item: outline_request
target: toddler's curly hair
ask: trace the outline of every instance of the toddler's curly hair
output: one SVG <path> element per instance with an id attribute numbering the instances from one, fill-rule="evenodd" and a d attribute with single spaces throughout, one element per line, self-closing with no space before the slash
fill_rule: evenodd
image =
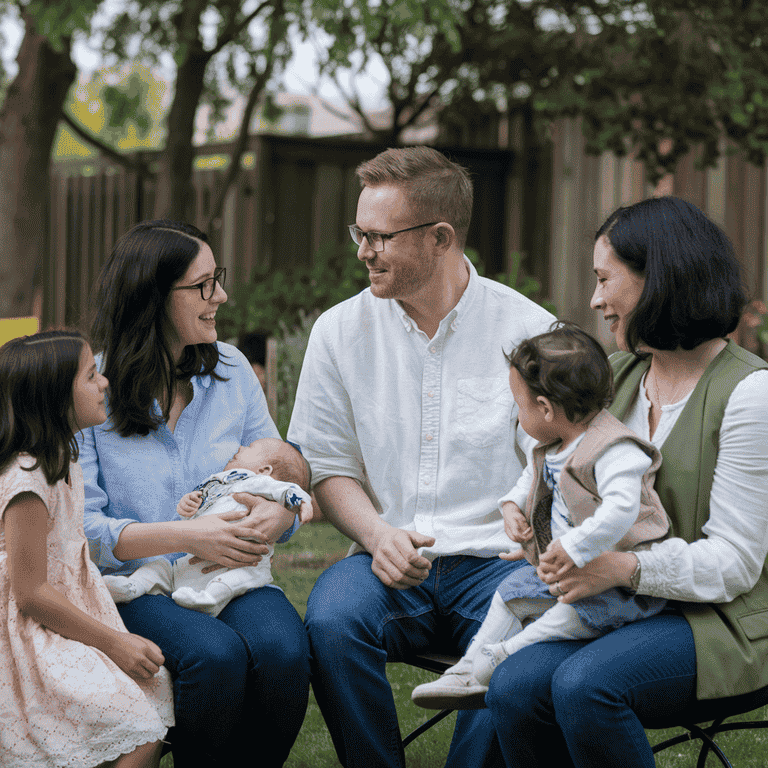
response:
<path id="1" fill-rule="evenodd" d="M 525 340 L 505 356 L 511 366 L 517 370 L 534 397 L 543 396 L 562 407 L 568 420 L 575 423 L 609 405 L 613 398 L 613 374 L 607 355 L 597 340 L 574 323 L 558 321 L 547 332 Z"/>

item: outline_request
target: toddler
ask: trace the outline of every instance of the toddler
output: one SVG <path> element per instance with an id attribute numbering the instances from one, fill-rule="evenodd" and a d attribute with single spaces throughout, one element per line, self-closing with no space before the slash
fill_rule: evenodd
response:
<path id="1" fill-rule="evenodd" d="M 617 588 L 568 604 L 553 597 L 540 575 L 555 574 L 555 595 L 562 597 L 559 581 L 573 568 L 580 568 L 606 550 L 630 550 L 649 546 L 667 535 L 670 524 L 652 484 L 661 461 L 657 448 L 637 436 L 604 409 L 612 399 L 612 370 L 604 351 L 596 340 L 573 324 L 558 324 L 546 333 L 522 342 L 507 358 L 510 364 L 509 383 L 519 410 L 519 425 L 538 442 L 533 457 L 513 489 L 499 501 L 509 538 L 521 544 L 528 563 L 514 571 L 499 586 L 484 622 L 459 661 L 437 680 L 416 687 L 411 695 L 414 702 L 428 708 L 481 708 L 494 669 L 511 654 L 534 642 L 593 638 L 626 623 L 654 615 L 663 609 L 666 601 Z"/>
<path id="2" fill-rule="evenodd" d="M 264 438 L 240 448 L 221 472 L 212 475 L 191 492 L 182 497 L 177 507 L 180 516 L 189 518 L 246 509 L 232 497 L 238 493 L 251 493 L 280 503 L 287 509 L 297 513 L 301 523 L 310 521 L 312 513 L 311 499 L 306 490 L 309 486 L 309 472 L 305 460 L 291 445 L 275 438 Z M 128 602 L 144 594 L 168 594 L 179 605 L 216 617 L 233 598 L 272 582 L 270 563 L 274 548 L 270 543 L 269 552 L 257 565 L 210 572 L 203 572 L 213 564 L 204 560 L 191 565 L 193 556 L 189 554 L 171 563 L 166 558 L 159 558 L 143 565 L 129 576 L 107 575 L 104 579 L 116 603 Z"/>

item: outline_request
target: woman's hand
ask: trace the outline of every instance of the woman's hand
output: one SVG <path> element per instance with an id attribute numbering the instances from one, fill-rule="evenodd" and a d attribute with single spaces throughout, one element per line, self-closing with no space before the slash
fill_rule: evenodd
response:
<path id="1" fill-rule="evenodd" d="M 281 537 L 284 532 L 290 528 L 294 521 L 295 514 L 276 502 L 270 501 L 262 497 L 246 493 L 232 494 L 234 500 L 248 508 L 248 515 L 241 520 L 240 528 L 246 526 L 252 533 L 246 534 L 246 538 L 253 536 L 256 540 L 268 543 L 274 543 Z"/>
<path id="2" fill-rule="evenodd" d="M 150 640 L 134 634 L 121 632 L 116 632 L 112 641 L 103 648 L 104 653 L 122 670 L 131 677 L 138 680 L 151 678 L 157 673 L 164 662 L 164 657 L 160 648 Z"/>
<path id="3" fill-rule="evenodd" d="M 195 555 L 189 563 L 194 564 L 204 560 L 218 564 L 204 569 L 204 573 L 217 570 L 219 566 L 234 568 L 255 565 L 269 552 L 266 539 L 251 525 L 246 524 L 246 513 L 239 510 L 218 515 L 209 515 L 183 522 L 185 544 L 181 549 Z"/>
<path id="4" fill-rule="evenodd" d="M 637 562 L 635 555 L 630 552 L 605 552 L 580 568 L 572 568 L 564 577 L 557 579 L 553 573 L 545 574 L 541 579 L 550 586 L 550 592 L 557 597 L 559 602 L 570 604 L 580 599 L 598 594 L 610 588 L 619 586 L 628 587 Z"/>

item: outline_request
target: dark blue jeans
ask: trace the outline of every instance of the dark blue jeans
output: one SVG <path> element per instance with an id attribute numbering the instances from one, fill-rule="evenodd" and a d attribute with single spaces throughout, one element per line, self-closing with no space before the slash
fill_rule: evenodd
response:
<path id="1" fill-rule="evenodd" d="M 152 640 L 161 648 L 173 679 L 176 725 L 170 732 L 175 768 L 222 766 L 281 766 L 285 761 L 303 722 L 309 695 L 309 642 L 300 617 L 281 591 L 271 587 L 263 587 L 236 598 L 216 618 L 178 606 L 169 597 L 146 595 L 117 607 L 129 631 Z"/>
<path id="2" fill-rule="evenodd" d="M 371 556 L 364 553 L 339 561 L 320 576 L 309 598 L 306 622 L 312 650 L 313 688 L 333 740 L 341 764 L 348 767 L 370 768 L 404 766 L 404 759 L 393 695 L 386 677 L 386 661 L 399 661 L 419 651 L 462 653 L 484 618 L 497 585 L 512 571 L 521 565 L 494 558 L 459 556 L 441 557 L 433 562 L 429 577 L 419 586 L 403 590 L 388 588 L 371 572 Z M 501 759 L 487 710 L 460 712 L 447 764 L 459 768 L 500 765 Z"/>
<path id="3" fill-rule="evenodd" d="M 643 728 L 644 723 L 657 727 L 679 724 L 681 714 L 695 706 L 696 674 L 695 650 L 690 626 L 681 615 L 669 613 L 626 625 L 592 641 L 567 641 L 538 643 L 509 656 L 494 673 L 486 698 L 507 768 L 571 768 L 653 768 L 655 761 Z"/>

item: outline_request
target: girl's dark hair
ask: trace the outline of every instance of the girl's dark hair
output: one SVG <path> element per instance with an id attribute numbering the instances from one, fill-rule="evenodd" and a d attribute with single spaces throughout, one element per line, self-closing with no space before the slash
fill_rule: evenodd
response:
<path id="1" fill-rule="evenodd" d="M 626 325 L 626 339 L 629 349 L 636 350 L 642 343 L 659 350 L 691 349 L 708 340 L 725 337 L 736 329 L 747 301 L 739 264 L 730 241 L 722 230 L 693 205 L 679 198 L 669 196 L 648 199 L 627 207 L 619 207 L 596 232 L 595 240 L 605 235 L 616 256 L 633 271 L 646 279 L 642 294 Z M 648 355 L 635 352 L 640 358 Z"/>
<path id="2" fill-rule="evenodd" d="M 102 372 L 110 381 L 110 415 L 114 429 L 124 438 L 136 434 L 144 436 L 158 428 L 160 419 L 151 412 L 154 398 L 165 404 L 163 418 L 167 418 L 177 381 L 189 380 L 194 375 L 210 375 L 219 380 L 225 380 L 214 372 L 220 360 L 217 344 L 200 344 L 186 347 L 178 367 L 172 356 L 167 315 L 167 303 L 174 283 L 182 278 L 199 253 L 201 244 L 207 241 L 207 236 L 193 225 L 166 220 L 140 222 L 120 238 L 102 269 L 93 292 L 91 334 L 94 350 L 103 354 Z"/>
<path id="3" fill-rule="evenodd" d="M 553 324 L 549 331 L 523 341 L 506 358 L 510 365 L 516 369 L 534 397 L 543 396 L 562 407 L 568 420 L 575 423 L 611 404 L 613 393 L 613 383 L 612 370 L 606 354 L 599 342 L 575 324 L 560 321 Z"/>
<path id="4" fill-rule="evenodd" d="M 52 485 L 68 475 L 70 463 L 78 459 L 78 449 L 73 430 L 73 386 L 86 340 L 78 331 L 56 330 L 13 339 L 0 348 L 0 472 L 4 471 L 19 453 L 28 453 L 36 460 L 30 471 L 41 467 L 48 483 Z"/>

